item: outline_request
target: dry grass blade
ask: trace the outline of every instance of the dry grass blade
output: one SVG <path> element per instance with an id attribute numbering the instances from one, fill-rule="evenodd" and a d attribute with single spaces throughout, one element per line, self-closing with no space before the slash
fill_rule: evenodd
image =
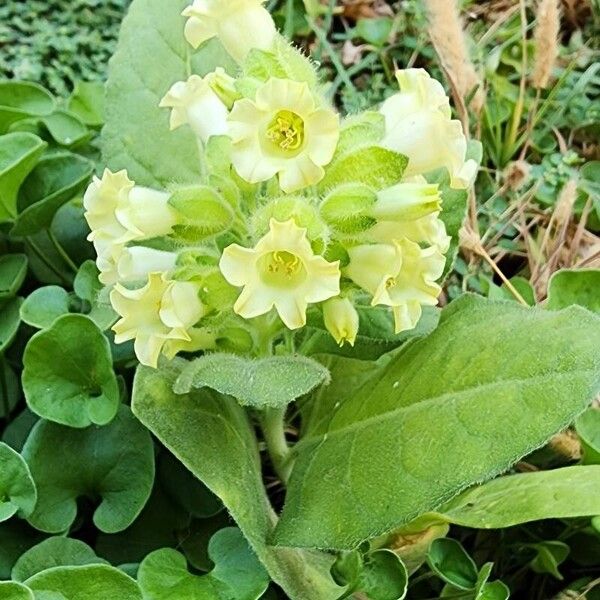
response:
<path id="1" fill-rule="evenodd" d="M 546 89 L 549 84 L 559 51 L 560 15 L 560 0 L 540 0 L 538 7 L 538 14 L 537 23 L 534 34 L 535 52 L 535 61 L 532 76 L 532 82 L 534 86 L 539 89 Z"/>

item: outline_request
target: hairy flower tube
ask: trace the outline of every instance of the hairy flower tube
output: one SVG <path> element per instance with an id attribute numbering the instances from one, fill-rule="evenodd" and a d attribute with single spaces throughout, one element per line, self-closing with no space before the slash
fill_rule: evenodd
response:
<path id="1" fill-rule="evenodd" d="M 232 139 L 232 162 L 239 175 L 250 183 L 258 183 L 278 175 L 281 189 L 288 194 L 319 182 L 324 176 L 324 167 L 332 160 L 339 137 L 339 117 L 331 108 L 320 108 L 307 83 L 275 78 L 271 78 L 257 90 L 254 100 L 246 98 L 236 101 L 229 117 L 229 134 Z"/>
<path id="2" fill-rule="evenodd" d="M 204 143 L 213 135 L 223 135 L 227 133 L 227 119 L 229 112 L 227 107 L 220 97 L 212 88 L 210 76 L 202 77 L 193 74 L 185 81 L 176 82 L 162 99 L 159 105 L 161 107 L 171 108 L 170 125 L 171 131 L 187 123 L 197 137 Z M 222 69 L 221 77 L 226 77 Z"/>
<path id="3" fill-rule="evenodd" d="M 441 277 L 445 264 L 445 257 L 434 247 L 423 249 L 417 244 L 407 239 L 394 240 L 392 244 L 378 244 L 357 246 L 347 250 L 351 261 L 345 270 L 345 274 L 366 291 L 372 295 L 372 305 L 385 305 L 393 307 L 396 333 L 414 328 L 420 318 L 423 305 L 436 306 L 441 288 L 435 281 Z"/>
<path id="4" fill-rule="evenodd" d="M 185 8 L 182 15 L 188 18 L 184 32 L 186 40 L 195 48 L 199 47 L 202 43 L 214 37 L 218 37 L 226 50 L 236 61 L 242 62 L 253 48 L 268 50 L 272 47 L 276 34 L 275 25 L 271 16 L 263 5 L 266 0 L 194 0 L 193 4 Z"/>
<path id="5" fill-rule="evenodd" d="M 381 145 L 407 156 L 409 160 L 405 176 L 423 174 L 441 167 L 447 168 L 450 174 L 453 187 L 464 188 L 471 185 L 476 175 L 478 166 L 475 161 L 466 159 L 467 143 L 460 121 L 452 120 L 449 100 L 441 84 L 422 69 L 397 70 L 396 75 L 401 91 L 386 100 L 380 110 L 385 119 L 385 136 Z"/>
<path id="6" fill-rule="evenodd" d="M 339 294 L 340 288 L 340 275 L 339 262 L 328 262 L 321 256 L 314 254 L 304 228 L 298 227 L 292 219 L 282 223 L 271 219 L 268 233 L 251 249 L 234 244 L 225 248 L 219 265 L 222 273 L 230 284 L 243 289 L 234 306 L 234 312 L 247 319 L 268 313 L 274 307 L 288 329 L 296 329 L 305 325 L 308 304 L 322 302 Z"/>
<path id="7" fill-rule="evenodd" d="M 136 356 L 142 364 L 156 368 L 161 351 L 169 340 L 192 341 L 188 330 L 201 319 L 204 313 L 204 308 L 198 296 L 199 291 L 198 286 L 192 283 L 169 280 L 165 273 L 151 273 L 144 287 L 137 289 L 129 289 L 117 283 L 110 293 L 111 304 L 121 318 L 113 327 L 116 343 L 121 343 L 133 339 Z"/>

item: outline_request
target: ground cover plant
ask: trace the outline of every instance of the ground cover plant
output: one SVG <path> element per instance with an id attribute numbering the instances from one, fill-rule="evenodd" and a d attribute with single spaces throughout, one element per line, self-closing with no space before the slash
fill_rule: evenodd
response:
<path id="1" fill-rule="evenodd" d="M 501 1 L 455 5 L 449 2 L 263 2 L 256 0 L 132 0 L 103 87 L 100 62 L 70 79 L 65 57 L 24 81 L 0 81 L 0 418 L 0 598 L 270 600 L 581 598 L 600 598 L 600 251 L 598 13 L 593 3 Z M 116 20 L 109 2 L 93 18 Z M 4 25 L 12 35 L 23 26 L 14 16 Z"/>

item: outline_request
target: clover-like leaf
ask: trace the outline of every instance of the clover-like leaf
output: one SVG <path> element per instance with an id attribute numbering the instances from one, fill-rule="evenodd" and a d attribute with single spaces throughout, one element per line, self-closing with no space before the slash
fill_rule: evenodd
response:
<path id="1" fill-rule="evenodd" d="M 20 454 L 4 443 L 0 441 L 0 521 L 4 521 L 18 513 L 22 518 L 30 515 L 34 509 L 37 497 L 36 487 L 27 464 Z"/>
<path id="2" fill-rule="evenodd" d="M 138 577 L 140 586 L 146 600 L 162 600 L 169 594 L 188 600 L 257 600 L 265 591 L 269 582 L 269 576 L 248 545 L 240 530 L 236 528 L 225 528 L 214 534 L 210 540 L 208 552 L 215 566 L 209 574 L 198 576 L 188 572 L 185 556 L 173 549 L 157 550 L 146 557 L 140 566 Z"/>
<path id="3" fill-rule="evenodd" d="M 34 592 L 36 599 L 51 600 L 98 600 L 102 599 L 129 600 L 142 600 L 142 594 L 136 582 L 122 571 L 109 565 L 83 565 L 79 566 L 61 566 L 48 569 L 36 574 L 23 583 Z"/>
<path id="4" fill-rule="evenodd" d="M 0 257 L 0 299 L 4 299 L 13 297 L 21 286 L 26 276 L 28 263 L 27 256 L 23 254 L 6 254 Z"/>
<path id="5" fill-rule="evenodd" d="M 20 307 L 23 301 L 22 297 L 15 297 L 4 301 L 0 301 L 0 353 L 4 351 L 13 341 L 17 333 L 21 321 L 20 316 Z"/>
<path id="6" fill-rule="evenodd" d="M 72 566 L 92 564 L 108 564 L 105 560 L 97 556 L 92 548 L 80 540 L 65 537 L 57 536 L 48 538 L 28 550 L 21 555 L 13 567 L 11 574 L 13 580 L 22 582 L 47 569 L 62 566 Z"/>
<path id="7" fill-rule="evenodd" d="M 35 600 L 33 592 L 27 587 L 21 583 L 9 581 L 0 581 L 0 597 L 3 600 Z"/>
<path id="8" fill-rule="evenodd" d="M 18 191 L 23 181 L 34 167 L 47 145 L 38 136 L 24 132 L 16 132 L 0 136 L 0 222 L 14 218 L 17 213 L 16 205 Z M 0 106 L 0 116 L 2 110 Z"/>
<path id="9" fill-rule="evenodd" d="M 95 324 L 87 316 L 71 314 L 57 318 L 51 327 L 34 335 L 28 343 L 23 357 L 24 369 L 22 379 L 24 392 L 29 406 L 33 412 L 49 420 L 74 427 L 86 427 L 91 424 L 103 425 L 110 422 L 117 413 L 120 400 L 116 376 L 112 367 L 112 358 L 108 341 Z"/>
<path id="10" fill-rule="evenodd" d="M 63 288 L 59 286 L 45 286 L 36 289 L 30 295 L 26 297 L 20 308 L 20 315 L 22 320 L 29 325 L 41 329 L 49 328 L 57 318 L 70 312 L 70 302 L 69 293 Z"/>
<path id="11" fill-rule="evenodd" d="M 14 236 L 28 236 L 45 229 L 49 228 L 56 213 L 61 206 L 70 200 L 85 187 L 93 171 L 93 163 L 84 157 L 68 153 L 61 153 L 43 157 L 24 181 L 19 193 L 18 204 L 19 213 L 11 232 Z"/>
<path id="12" fill-rule="evenodd" d="M 307 433 L 295 448 L 296 460 L 289 484 L 284 508 L 274 539 L 282 545 L 349 548 L 365 539 L 389 531 L 442 504 L 470 485 L 496 476 L 520 458 L 540 446 L 582 412 L 598 392 L 600 380 L 600 318 L 577 306 L 558 312 L 522 307 L 512 302 L 491 302 L 467 294 L 444 310 L 439 326 L 428 336 L 407 344 L 337 406 L 316 433 Z"/>
<path id="13" fill-rule="evenodd" d="M 29 522 L 37 528 L 48 533 L 61 533 L 71 526 L 77 515 L 77 499 L 81 497 L 102 498 L 93 516 L 94 525 L 104 532 L 111 533 L 123 530 L 132 523 L 144 506 L 150 494 L 154 477 L 154 458 L 152 441 L 148 432 L 133 416 L 128 408 L 122 404 L 116 417 L 110 424 L 103 427 L 92 426 L 85 429 L 75 429 L 42 420 L 37 423 L 29 436 L 22 453 L 29 466 L 38 488 L 38 502 Z"/>
<path id="14" fill-rule="evenodd" d="M 10 125 L 15 122 L 29 117 L 44 116 L 48 115 L 55 109 L 55 101 L 52 95 L 42 87 L 34 83 L 13 81 L 0 82 L 0 134 L 5 133 Z"/>
<path id="15" fill-rule="evenodd" d="M 243 405 L 248 405 L 256 408 L 283 407 L 299 397 L 309 392 L 319 385 L 329 382 L 329 372 L 323 365 L 309 358 L 298 356 L 278 356 L 259 359 L 250 359 L 228 354 L 217 353 L 203 356 L 192 361 L 182 372 L 175 384 L 174 391 L 179 394 L 186 394 L 193 388 L 208 387 L 234 397 Z"/>
<path id="16" fill-rule="evenodd" d="M 564 269 L 555 273 L 549 281 L 548 293 L 547 308 L 553 310 L 562 309 L 574 304 L 577 304 L 595 312 L 600 313 L 600 270 L 595 269 L 575 270 Z"/>

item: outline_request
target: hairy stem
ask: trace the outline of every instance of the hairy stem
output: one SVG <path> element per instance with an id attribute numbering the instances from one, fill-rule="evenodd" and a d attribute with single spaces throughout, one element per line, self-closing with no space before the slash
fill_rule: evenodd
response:
<path id="1" fill-rule="evenodd" d="M 271 461 L 276 473 L 284 485 L 288 482 L 292 467 L 292 462 L 290 459 L 290 450 L 285 435 L 285 408 L 280 409 L 271 408 L 263 410 L 260 414 L 260 423 L 264 438 Z"/>

